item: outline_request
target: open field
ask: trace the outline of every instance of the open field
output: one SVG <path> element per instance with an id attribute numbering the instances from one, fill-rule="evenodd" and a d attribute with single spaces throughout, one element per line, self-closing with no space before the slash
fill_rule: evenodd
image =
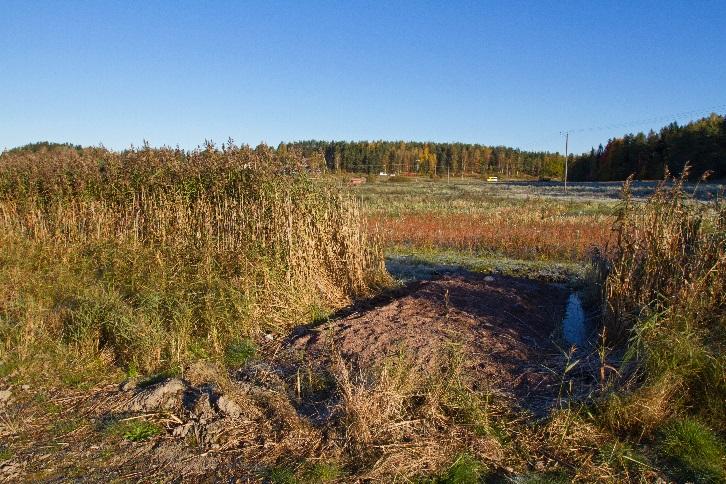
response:
<path id="1" fill-rule="evenodd" d="M 453 200 L 475 200 L 503 198 L 508 200 L 525 199 L 545 200 L 550 199 L 573 202 L 577 204 L 596 204 L 600 202 L 608 203 L 617 202 L 620 198 L 623 185 L 623 181 L 603 182 L 568 182 L 566 191 L 562 181 L 508 181 L 504 180 L 494 183 L 489 183 L 480 178 L 441 177 L 436 179 L 425 177 L 386 177 L 372 176 L 369 184 L 360 189 L 377 194 L 399 194 L 407 189 L 401 185 L 409 185 L 418 187 L 416 191 L 423 202 L 429 197 L 438 201 Z M 695 198 L 701 200 L 713 199 L 726 189 L 726 181 L 693 182 L 684 182 L 684 191 Z M 631 187 L 631 194 L 634 199 L 642 199 L 652 195 L 660 182 L 656 181 L 633 181 Z M 408 207 L 417 205 L 409 202 Z"/>
<path id="2" fill-rule="evenodd" d="M 564 199 L 537 196 L 538 186 L 517 185 L 518 192 L 515 196 L 506 185 L 494 185 L 471 179 L 453 179 L 448 183 L 444 180 L 411 179 L 405 182 L 380 181 L 353 188 L 354 193 L 361 198 L 372 228 L 379 232 L 390 253 L 403 254 L 453 250 L 471 256 L 566 262 L 584 262 L 593 247 L 604 249 L 611 235 L 611 226 L 617 203 L 606 197 L 597 199 L 572 197 Z"/>
<path id="3" fill-rule="evenodd" d="M 725 480 L 724 287 L 726 272 L 724 206 L 719 201 L 703 203 L 684 197 L 681 182 L 619 201 L 583 187 L 564 198 L 535 184 L 486 185 L 475 180 L 389 181 L 350 187 L 333 178 L 311 179 L 305 159 L 292 153 L 209 146 L 192 153 L 144 148 L 117 154 L 103 150 L 18 154 L 0 159 L 0 434 L 0 480 L 178 481 L 355 482 L 717 482 Z M 562 323 L 574 298 L 584 308 L 583 341 L 571 341 Z"/>

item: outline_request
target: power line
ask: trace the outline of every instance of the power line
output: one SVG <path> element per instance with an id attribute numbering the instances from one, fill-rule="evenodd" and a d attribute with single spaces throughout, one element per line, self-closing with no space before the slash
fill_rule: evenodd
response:
<path id="1" fill-rule="evenodd" d="M 560 131 L 560 135 L 567 133 L 579 133 L 593 131 L 603 130 L 620 129 L 647 124 L 667 122 L 688 117 L 688 118 L 705 115 L 720 111 L 726 111 L 726 103 L 709 108 L 689 111 L 685 111 L 668 115 L 658 116 L 620 123 L 582 128 L 571 129 Z"/>

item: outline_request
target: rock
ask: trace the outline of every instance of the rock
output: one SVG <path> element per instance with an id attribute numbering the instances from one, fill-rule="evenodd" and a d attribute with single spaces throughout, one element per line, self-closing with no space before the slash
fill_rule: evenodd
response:
<path id="1" fill-rule="evenodd" d="M 267 341 L 273 341 L 274 339 L 274 335 L 270 333 L 266 334 L 265 333 L 264 339 Z"/>
<path id="2" fill-rule="evenodd" d="M 0 393 L 0 406 L 3 406 L 11 402 L 12 394 L 13 393 L 9 390 L 1 390 Z"/>
<path id="3" fill-rule="evenodd" d="M 216 406 L 219 411 L 227 416 L 234 418 L 238 417 L 242 414 L 242 410 L 240 406 L 232 400 L 224 395 L 220 395 L 217 399 L 215 403 Z"/>
<path id="4" fill-rule="evenodd" d="M 210 393 L 203 392 L 196 399 L 193 404 L 191 410 L 200 420 L 205 421 L 213 418 L 215 413 L 212 408 L 210 401 Z"/>
<path id="5" fill-rule="evenodd" d="M 136 380 L 132 379 L 130 379 L 121 384 L 120 387 L 119 387 L 121 391 L 130 391 L 136 388 L 138 384 Z"/>
<path id="6" fill-rule="evenodd" d="M 175 437 L 182 438 L 186 437 L 192 428 L 194 423 L 190 422 L 185 423 L 179 426 L 174 429 L 172 435 Z"/>
<path id="7" fill-rule="evenodd" d="M 183 392 L 187 389 L 187 385 L 179 379 L 173 378 L 141 390 L 132 398 L 127 407 L 129 411 L 147 411 L 166 410 L 181 406 L 182 402 Z"/>
<path id="8" fill-rule="evenodd" d="M 18 478 L 22 469 L 21 464 L 16 462 L 6 462 L 4 463 L 0 462 L 0 481 L 13 482 L 15 478 Z"/>
<path id="9" fill-rule="evenodd" d="M 23 391 L 27 391 L 30 390 L 30 385 L 25 384 L 21 386 L 21 388 Z"/>
<path id="10" fill-rule="evenodd" d="M 265 363 L 254 363 L 246 365 L 238 371 L 236 376 L 238 381 L 251 384 L 257 387 L 282 393 L 286 392 L 286 384 L 276 369 L 270 365 Z"/>
<path id="11" fill-rule="evenodd" d="M 222 445 L 228 442 L 230 438 L 233 438 L 234 434 L 229 432 L 230 428 L 230 422 L 226 419 L 219 419 L 202 427 L 201 432 L 201 442 L 212 449 L 218 449 Z"/>
<path id="12" fill-rule="evenodd" d="M 484 277 L 484 281 L 487 282 L 494 282 L 495 278 L 493 276 L 487 275 L 489 276 Z"/>

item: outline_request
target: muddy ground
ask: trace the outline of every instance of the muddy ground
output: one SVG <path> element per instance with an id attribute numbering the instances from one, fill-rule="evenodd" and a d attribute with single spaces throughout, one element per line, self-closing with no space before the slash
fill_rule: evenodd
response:
<path id="1" fill-rule="evenodd" d="M 366 368 L 400 357 L 422 372 L 435 372 L 450 364 L 450 358 L 461 358 L 463 366 L 476 386 L 512 394 L 525 408 L 541 415 L 559 393 L 561 382 L 560 374 L 563 351 L 558 344 L 560 327 L 569 291 L 563 286 L 527 279 L 469 273 L 464 275 L 448 275 L 437 280 L 412 283 L 389 300 L 373 304 L 363 304 L 328 322 L 300 331 L 289 343 L 290 349 L 303 353 L 313 360 L 323 359 L 332 352 L 340 352 L 344 359 L 357 367 Z"/>
<path id="2" fill-rule="evenodd" d="M 261 339 L 262 355 L 241 369 L 225 370 L 209 362 L 193 365 L 176 378 L 100 386 L 89 390 L 60 390 L 38 394 L 31 389 L 9 388 L 12 395 L 0 407 L 0 440 L 8 457 L 0 462 L 0 481 L 31 480 L 169 480 L 200 481 L 235 478 L 257 480 L 264 478 L 266 470 L 283 460 L 295 462 L 335 453 L 339 394 L 334 387 L 323 385 L 319 391 L 308 391 L 300 381 L 301 368 L 325 368 L 338 353 L 351 370 L 361 372 L 395 361 L 406 361 L 414 375 L 438 375 L 456 359 L 474 388 L 502 395 L 534 417 L 543 416 L 562 396 L 566 359 L 557 342 L 568 293 L 564 286 L 526 279 L 468 273 L 449 275 L 430 281 L 418 281 L 360 303 L 314 325 L 298 328 L 287 339 Z M 150 438 L 134 442 L 123 437 L 136 420 L 152 421 L 159 432 Z M 580 379 L 578 386 L 588 388 L 590 371 L 567 377 Z"/>

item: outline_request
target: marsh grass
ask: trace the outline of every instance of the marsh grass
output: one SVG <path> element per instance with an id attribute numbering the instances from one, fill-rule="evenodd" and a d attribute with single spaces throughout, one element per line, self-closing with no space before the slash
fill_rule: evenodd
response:
<path id="1" fill-rule="evenodd" d="M 655 193 L 642 204 L 636 204 L 630 197 L 630 179 L 623 187 L 623 196 L 616 222 L 616 240 L 606 280 L 607 324 L 611 338 L 627 337 L 638 321 L 641 327 L 660 324 L 664 317 L 677 319 L 689 314 L 689 320 L 680 322 L 684 329 L 689 330 L 689 322 L 701 327 L 708 326 L 715 316 L 723 315 L 726 254 L 726 208 L 719 197 L 709 204 L 696 202 L 685 190 L 684 185 L 688 171 L 687 167 L 682 177 L 674 180 L 667 178 L 657 187 Z"/>
<path id="2" fill-rule="evenodd" d="M 695 202 L 683 188 L 687 171 L 677 180 L 666 179 L 644 203 L 634 204 L 628 194 L 628 182 L 624 188 L 624 196 L 616 226 L 616 243 L 610 260 L 603 263 L 604 285 L 604 324 L 611 343 L 627 341 L 626 363 L 621 370 L 624 378 L 636 390 L 609 398 L 605 406 L 605 418 L 615 430 L 646 438 L 665 420 L 682 412 L 697 415 L 720 431 L 725 431 L 726 416 L 723 404 L 726 399 L 726 363 L 724 348 L 726 341 L 726 207 L 720 199 L 707 203 Z"/>
<path id="3" fill-rule="evenodd" d="M 696 420 L 689 418 L 675 420 L 664 426 L 659 432 L 660 440 L 658 447 L 662 454 L 667 460 L 666 465 L 670 466 L 678 479 L 696 482 L 726 482 L 726 471 L 725 467 L 726 455 L 726 448 L 721 440 L 707 427 Z"/>
<path id="4" fill-rule="evenodd" d="M 204 355 L 229 360 L 229 348 L 264 331 L 281 332 L 307 319 L 312 308 L 336 308 L 389 282 L 380 250 L 367 232 L 357 202 L 330 185 L 312 181 L 307 174 L 306 160 L 294 153 L 278 154 L 262 147 L 256 150 L 229 144 L 219 149 L 211 145 L 187 154 L 178 150 L 142 148 L 116 153 L 98 149 L 3 154 L 0 169 L 0 360 L 12 360 L 21 366 L 50 366 L 51 357 L 89 359 L 142 373 L 159 371 Z"/>
<path id="5" fill-rule="evenodd" d="M 708 203 L 696 202 L 685 189 L 686 168 L 680 179 L 665 178 L 651 197 L 640 203 L 634 203 L 629 194 L 629 182 L 625 184 L 623 201 L 616 222 L 616 242 L 608 258 L 599 258 L 597 271 L 601 276 L 604 306 L 603 324 L 614 351 L 625 351 L 616 385 L 601 398 L 597 406 L 597 420 L 603 427 L 621 438 L 637 443 L 645 442 L 654 443 L 663 467 L 680 480 L 695 480 L 699 482 L 716 482 L 724 478 L 724 455 L 720 437 L 726 432 L 724 402 L 726 398 L 726 326 L 726 298 L 726 207 L 719 197 Z"/>
<path id="6" fill-rule="evenodd" d="M 391 176 L 386 180 L 390 183 L 410 183 L 415 181 L 414 177 L 399 175 L 393 175 L 395 176 Z"/>
<path id="7" fill-rule="evenodd" d="M 535 260 L 582 261 L 586 259 L 592 247 L 606 247 L 610 231 L 603 218 L 587 216 L 538 218 L 528 211 L 503 210 L 497 213 L 477 214 L 416 213 L 392 217 L 388 216 L 371 217 L 371 225 L 384 235 L 384 241 L 388 246 L 409 247 L 419 249 L 453 249 L 472 254 L 504 255 L 508 257 Z"/>
<path id="8" fill-rule="evenodd" d="M 370 229 L 380 234 L 387 249 L 459 251 L 463 256 L 495 256 L 543 261 L 585 261 L 591 246 L 604 248 L 609 240 L 611 223 L 615 204 L 609 201 L 585 201 L 548 199 L 527 195 L 519 197 L 480 182 L 465 180 L 450 183 L 427 181 L 405 177 L 411 183 L 401 184 L 372 184 L 353 188 L 354 193 L 362 198 Z M 528 187 L 522 187 L 524 194 Z"/>

